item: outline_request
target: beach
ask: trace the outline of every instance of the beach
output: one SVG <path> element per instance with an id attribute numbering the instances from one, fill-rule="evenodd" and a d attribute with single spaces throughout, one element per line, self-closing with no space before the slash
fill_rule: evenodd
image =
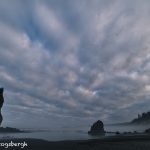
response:
<path id="1" fill-rule="evenodd" d="M 106 130 L 112 132 L 107 132 L 103 135 L 91 135 L 86 132 L 87 129 L 81 130 L 77 129 L 72 131 L 73 130 L 67 129 L 69 130 L 36 130 L 30 129 L 27 130 L 8 127 L 5 128 L 3 127 L 0 128 L 0 150 L 2 149 L 18 150 L 22 149 L 29 150 L 150 150 L 150 134 L 143 131 L 149 126 L 122 126 L 118 125 L 114 126 L 107 126 L 106 124 Z M 137 130 L 136 132 L 133 130 Z"/>
<path id="2" fill-rule="evenodd" d="M 18 150 L 22 149 L 29 150 L 149 150 L 150 148 L 150 135 L 142 135 L 132 136 L 128 135 L 124 136 L 118 136 L 120 135 L 117 136 L 109 137 L 101 139 L 80 140 L 64 141 L 51 142 L 49 141 L 37 139 L 6 139 L 0 140 L 0 143 L 11 143 L 9 142 L 16 143 L 26 143 L 26 144 L 23 149 L 19 146 L 11 146 L 7 148 L 7 149 L 14 150 Z M 0 147 L 0 149 L 6 149 L 5 147 Z"/>

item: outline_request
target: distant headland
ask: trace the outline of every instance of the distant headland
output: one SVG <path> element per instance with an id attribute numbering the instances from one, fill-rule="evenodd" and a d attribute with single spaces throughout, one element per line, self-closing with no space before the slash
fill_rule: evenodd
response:
<path id="1" fill-rule="evenodd" d="M 122 122 L 109 124 L 107 125 L 149 125 L 150 123 L 150 111 L 146 112 L 141 113 L 143 114 L 138 114 L 136 118 L 135 118 L 130 121 L 126 122 Z"/>
<path id="2" fill-rule="evenodd" d="M 134 119 L 129 123 L 133 124 L 150 124 L 150 112 L 146 112 L 145 114 L 145 112 L 141 114 L 138 114 L 138 117 Z"/>

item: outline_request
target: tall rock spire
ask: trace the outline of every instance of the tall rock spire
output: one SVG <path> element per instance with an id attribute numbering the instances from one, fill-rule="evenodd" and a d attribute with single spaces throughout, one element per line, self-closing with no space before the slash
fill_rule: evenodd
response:
<path id="1" fill-rule="evenodd" d="M 1 112 L 2 107 L 4 102 L 3 91 L 4 93 L 4 88 L 0 88 L 0 125 L 1 125 L 3 118 Z"/>

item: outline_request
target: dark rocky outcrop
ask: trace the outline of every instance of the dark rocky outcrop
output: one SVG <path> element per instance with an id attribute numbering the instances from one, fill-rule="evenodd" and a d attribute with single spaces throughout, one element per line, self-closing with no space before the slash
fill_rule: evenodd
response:
<path id="1" fill-rule="evenodd" d="M 130 124 L 150 124 L 150 112 L 144 112 L 146 113 L 138 114 L 138 117 L 132 120 Z"/>
<path id="2" fill-rule="evenodd" d="M 145 134 L 146 133 L 150 134 L 150 128 L 149 128 L 145 130 Z"/>
<path id="3" fill-rule="evenodd" d="M 1 109 L 3 105 L 4 101 L 3 93 L 4 89 L 2 88 L 0 88 L 0 125 L 1 125 L 3 118 L 1 113 Z"/>
<path id="4" fill-rule="evenodd" d="M 95 135 L 100 135 L 98 134 L 102 135 L 105 134 L 104 127 L 104 125 L 102 121 L 98 120 L 98 121 L 94 123 L 91 127 L 90 131 L 88 131 L 88 134 Z"/>
<path id="5" fill-rule="evenodd" d="M 20 133 L 25 132 L 25 131 L 15 128 L 7 127 L 3 128 L 5 127 L 0 127 L 0 133 Z"/>

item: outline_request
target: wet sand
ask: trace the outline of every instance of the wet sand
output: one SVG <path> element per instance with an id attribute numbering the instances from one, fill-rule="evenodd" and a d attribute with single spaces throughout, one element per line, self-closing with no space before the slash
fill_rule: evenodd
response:
<path id="1" fill-rule="evenodd" d="M 0 139 L 0 143 L 7 143 L 11 142 L 11 141 L 15 143 L 26 142 L 28 146 L 23 148 L 24 149 L 27 150 L 150 150 L 150 135 L 143 135 L 131 136 L 125 135 L 127 136 L 119 136 L 109 137 L 102 139 L 83 140 L 68 141 L 52 142 L 47 141 L 43 140 L 33 139 L 13 139 L 5 140 L 7 139 L 1 140 Z M 18 150 L 22 149 L 22 148 L 18 147 L 10 147 L 6 149 L 14 150 Z M 5 149 L 4 147 L 0 147 L 1 150 Z"/>

